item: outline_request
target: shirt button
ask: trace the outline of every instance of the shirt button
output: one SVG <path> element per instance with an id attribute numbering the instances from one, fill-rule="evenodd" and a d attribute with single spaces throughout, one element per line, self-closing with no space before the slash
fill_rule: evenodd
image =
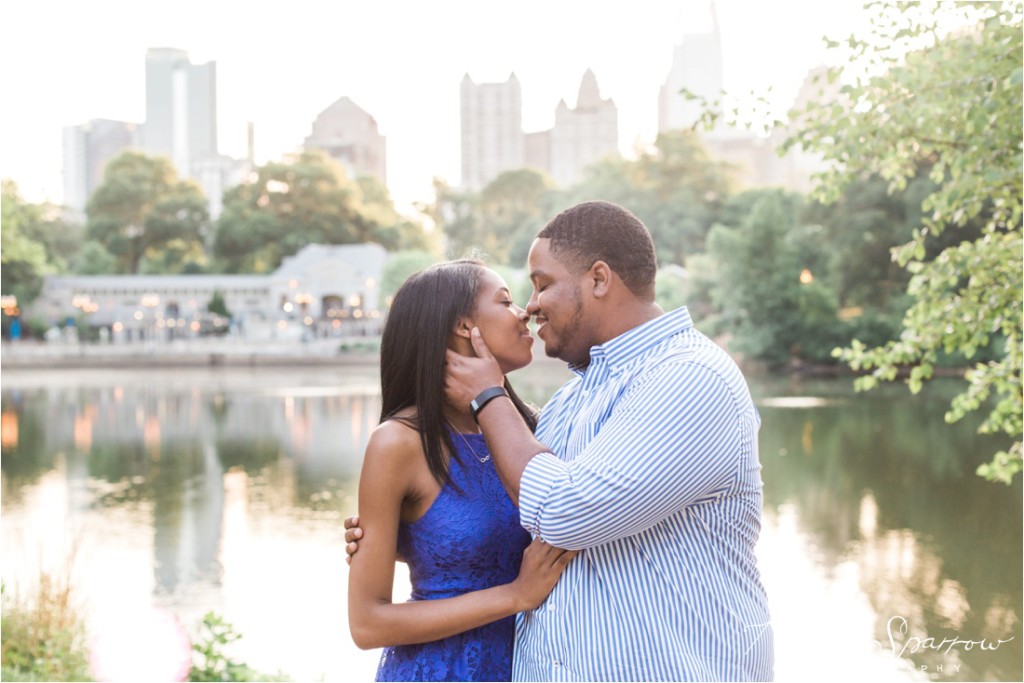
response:
<path id="1" fill-rule="evenodd" d="M 554 666 L 556 667 L 560 666 L 560 662 L 556 660 L 553 663 Z"/>

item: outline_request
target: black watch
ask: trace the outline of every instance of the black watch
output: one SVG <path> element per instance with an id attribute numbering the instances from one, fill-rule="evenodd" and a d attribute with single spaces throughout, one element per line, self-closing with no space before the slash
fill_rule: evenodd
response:
<path id="1" fill-rule="evenodd" d="M 500 396 L 508 397 L 509 395 L 505 388 L 500 386 L 496 386 L 484 390 L 470 402 L 470 409 L 473 419 L 478 422 L 478 415 L 482 410 L 491 400 Z"/>

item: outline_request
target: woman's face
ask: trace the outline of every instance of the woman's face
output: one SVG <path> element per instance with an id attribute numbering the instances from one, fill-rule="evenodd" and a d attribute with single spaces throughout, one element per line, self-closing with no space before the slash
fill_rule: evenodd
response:
<path id="1" fill-rule="evenodd" d="M 472 316 L 472 323 L 479 328 L 482 337 L 504 373 L 508 373 L 526 366 L 532 361 L 532 349 L 534 340 L 528 329 L 526 312 L 513 302 L 507 285 L 501 276 L 493 270 L 485 268 L 482 277 L 475 310 Z"/>

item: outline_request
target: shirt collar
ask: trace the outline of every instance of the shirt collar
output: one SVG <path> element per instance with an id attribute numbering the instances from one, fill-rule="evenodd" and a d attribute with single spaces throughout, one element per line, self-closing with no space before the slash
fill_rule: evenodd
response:
<path id="1" fill-rule="evenodd" d="M 579 376 L 583 376 L 588 369 L 605 364 L 614 369 L 623 367 L 646 354 L 650 349 L 662 343 L 670 337 L 692 328 L 692 320 L 686 307 L 684 306 L 673 311 L 665 313 L 614 338 L 603 344 L 591 347 L 589 365 L 583 367 L 570 364 L 569 369 Z"/>

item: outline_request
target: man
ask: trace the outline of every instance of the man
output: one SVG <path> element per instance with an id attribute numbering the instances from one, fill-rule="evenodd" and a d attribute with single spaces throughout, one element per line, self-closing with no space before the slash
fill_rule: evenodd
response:
<path id="1" fill-rule="evenodd" d="M 561 212 L 538 235 L 529 253 L 530 278 L 535 288 L 526 312 L 535 318 L 547 354 L 568 362 L 575 375 L 548 401 L 533 435 L 500 389 L 503 376 L 477 333 L 473 336 L 476 359 L 448 352 L 447 399 L 471 405 L 508 494 L 519 507 L 522 526 L 556 547 L 583 551 L 569 566 L 543 606 L 518 617 L 513 678 L 517 680 L 767 680 L 773 676 L 772 628 L 753 550 L 760 530 L 761 486 L 757 446 L 759 418 L 739 369 L 725 352 L 694 328 L 685 307 L 667 314 L 653 301 L 656 264 L 652 239 L 643 224 L 629 211 L 608 202 L 586 202 Z"/>

